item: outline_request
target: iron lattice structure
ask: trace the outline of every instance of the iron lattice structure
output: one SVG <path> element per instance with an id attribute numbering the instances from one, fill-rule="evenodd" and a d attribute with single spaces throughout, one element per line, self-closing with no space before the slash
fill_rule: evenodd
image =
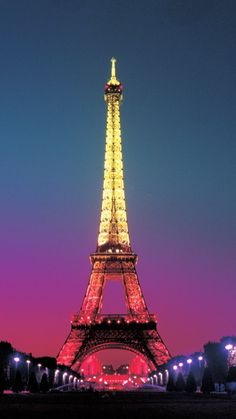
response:
<path id="1" fill-rule="evenodd" d="M 80 310 L 73 318 L 71 331 L 57 357 L 57 362 L 70 367 L 76 371 L 79 371 L 81 364 L 87 356 L 102 349 L 115 348 L 128 349 L 138 354 L 146 360 L 151 370 L 155 369 L 160 365 L 167 362 L 170 357 L 168 350 L 157 331 L 156 316 L 149 314 L 140 286 L 136 270 L 137 255 L 134 254 L 131 248 L 128 229 L 124 187 L 120 116 L 120 107 L 123 97 L 123 89 L 121 83 L 117 80 L 115 64 L 116 60 L 112 57 L 111 77 L 105 87 L 105 92 L 104 96 L 107 107 L 106 141 L 104 171 L 103 192 L 100 225 L 96 252 L 90 256 L 92 270 L 87 291 Z M 109 280 L 121 280 L 124 286 L 127 310 L 127 315 L 101 315 L 102 302 L 105 284 Z"/>

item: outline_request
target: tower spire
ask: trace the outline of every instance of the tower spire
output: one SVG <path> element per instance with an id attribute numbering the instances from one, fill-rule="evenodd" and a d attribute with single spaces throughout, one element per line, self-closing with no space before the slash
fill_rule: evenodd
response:
<path id="1" fill-rule="evenodd" d="M 116 70 L 115 63 L 116 65 L 116 60 L 113 56 L 111 59 L 112 66 L 111 69 L 111 78 L 116 78 Z"/>
<path id="2" fill-rule="evenodd" d="M 117 86 L 121 83 L 117 80 L 116 75 L 116 61 L 117 61 L 115 57 L 112 57 L 111 60 L 111 77 L 109 81 L 108 82 L 109 85 L 113 85 Z"/>

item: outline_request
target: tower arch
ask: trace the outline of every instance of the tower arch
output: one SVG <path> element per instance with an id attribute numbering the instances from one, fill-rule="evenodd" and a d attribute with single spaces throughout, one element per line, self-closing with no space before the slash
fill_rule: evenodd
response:
<path id="1" fill-rule="evenodd" d="M 154 369 L 154 365 L 148 357 L 144 355 L 141 349 L 142 348 L 138 349 L 133 345 L 128 343 L 127 344 L 118 342 L 119 341 L 115 342 L 110 341 L 112 342 L 106 342 L 99 344 L 94 343 L 86 352 L 82 353 L 81 352 L 76 356 L 72 365 L 71 364 L 71 369 L 78 373 L 80 372 L 80 370 L 81 366 L 86 359 L 92 355 L 104 350 L 115 349 L 117 349 L 129 351 L 136 355 L 137 355 L 147 364 L 151 371 L 152 370 Z"/>

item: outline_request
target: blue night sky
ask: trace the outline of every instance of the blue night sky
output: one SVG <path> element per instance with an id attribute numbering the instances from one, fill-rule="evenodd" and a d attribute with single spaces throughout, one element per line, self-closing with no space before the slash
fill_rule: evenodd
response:
<path id="1" fill-rule="evenodd" d="M 149 0 L 145 1 L 117 0 L 0 0 L 0 283 L 0 339 L 9 340 L 16 348 L 36 354 L 56 355 L 69 331 L 69 316 L 78 310 L 87 287 L 90 271 L 89 254 L 95 250 L 100 213 L 103 170 L 106 108 L 103 99 L 103 90 L 110 73 L 110 57 L 116 56 L 118 77 L 124 84 L 124 101 L 121 112 L 126 194 L 129 226 L 133 250 L 139 254 L 138 271 L 143 292 L 150 311 L 158 314 L 160 334 L 173 354 L 202 350 L 203 343 L 236 333 L 235 313 L 236 273 L 235 250 L 236 246 L 235 145 L 236 119 L 236 2 L 232 0 Z M 114 306 L 114 289 L 106 303 L 108 309 Z"/>

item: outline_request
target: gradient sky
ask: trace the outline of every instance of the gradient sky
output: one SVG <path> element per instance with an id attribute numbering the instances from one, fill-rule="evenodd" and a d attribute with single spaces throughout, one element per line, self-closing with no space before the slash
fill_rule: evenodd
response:
<path id="1" fill-rule="evenodd" d="M 87 286 L 90 272 L 89 254 L 95 250 L 100 215 L 104 154 L 106 109 L 103 99 L 103 87 L 109 76 L 111 56 L 117 57 L 118 76 L 124 86 L 124 102 L 121 110 L 126 193 L 129 227 L 133 249 L 139 256 L 138 271 L 143 292 L 150 311 L 158 314 L 160 333 L 172 354 L 187 354 L 200 349 L 208 340 L 217 340 L 224 335 L 236 334 L 235 307 L 236 283 L 235 279 L 236 221 L 235 171 L 236 92 L 236 2 L 232 0 L 134 0 L 0 0 L 0 314 L 0 339 L 9 340 L 18 349 L 38 355 L 56 355 L 70 330 L 70 316 L 79 309 Z M 104 304 L 108 310 L 114 305 L 115 284 Z"/>

